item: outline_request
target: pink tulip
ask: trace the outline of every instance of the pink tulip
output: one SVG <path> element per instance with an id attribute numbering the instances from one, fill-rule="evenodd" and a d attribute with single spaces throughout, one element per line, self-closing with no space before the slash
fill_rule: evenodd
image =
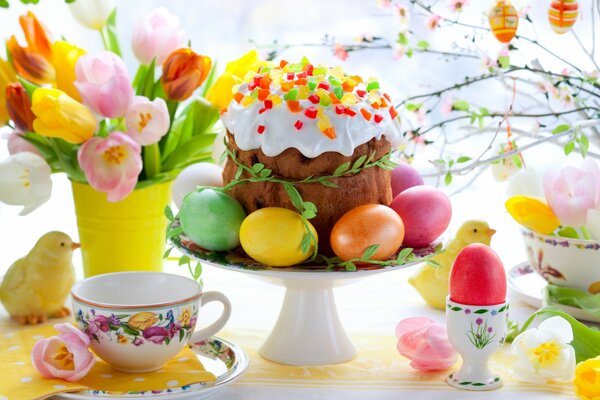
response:
<path id="1" fill-rule="evenodd" d="M 113 132 L 106 138 L 94 137 L 84 143 L 78 151 L 78 161 L 85 174 L 89 184 L 95 189 L 107 193 L 107 200 L 112 203 L 122 200 L 130 194 L 136 185 L 138 176 L 142 169 L 141 146 L 129 136 L 121 132 Z"/>
<path id="2" fill-rule="evenodd" d="M 125 64 L 122 59 L 112 52 L 105 51 L 95 54 L 90 54 L 82 56 L 78 59 L 76 66 L 76 81 L 74 84 L 80 93 L 84 103 L 92 109 L 96 113 L 109 118 L 117 118 L 122 117 L 126 114 L 127 107 L 134 94 Z"/>
<path id="3" fill-rule="evenodd" d="M 132 36 L 132 48 L 137 59 L 143 64 L 149 64 L 156 57 L 156 65 L 162 65 L 165 59 L 174 51 L 180 47 L 183 40 L 184 34 L 180 27 L 180 23 L 178 17 L 171 13 L 164 7 L 160 7 L 155 9 L 137 22 L 134 28 Z"/>
<path id="4" fill-rule="evenodd" d="M 38 149 L 32 144 L 26 140 L 21 137 L 21 132 L 16 130 L 8 134 L 4 137 L 7 139 L 7 148 L 10 155 L 22 152 L 28 152 L 33 153 L 41 157 L 43 156 Z"/>
<path id="5" fill-rule="evenodd" d="M 142 96 L 135 96 L 130 103 L 125 117 L 129 135 L 140 145 L 150 145 L 156 143 L 168 132 L 170 124 L 168 109 L 164 100 L 160 98 L 151 101 L 147 98 Z"/>
<path id="6" fill-rule="evenodd" d="M 90 340 L 85 334 L 70 324 L 63 323 L 54 325 L 54 328 L 61 332 L 58 336 L 42 339 L 37 342 L 33 348 L 31 356 L 32 362 L 36 370 L 45 378 L 59 378 L 70 382 L 74 382 L 86 376 L 95 363 L 95 357 L 89 350 Z"/>
<path id="7" fill-rule="evenodd" d="M 586 223 L 588 210 L 600 207 L 600 169 L 596 163 L 590 160 L 585 160 L 579 168 L 569 166 L 559 171 L 550 171 L 546 173 L 543 180 L 544 190 L 547 202 L 563 224 L 578 227 L 584 226 Z"/>
<path id="8" fill-rule="evenodd" d="M 414 317 L 401 320 L 396 327 L 396 335 L 398 339 L 397 348 L 400 354 L 411 360 L 410 366 L 420 371 L 441 370 L 452 367 L 456 362 L 458 358 L 457 353 L 448 340 L 446 328 L 444 325 L 437 323 L 426 317 Z"/>

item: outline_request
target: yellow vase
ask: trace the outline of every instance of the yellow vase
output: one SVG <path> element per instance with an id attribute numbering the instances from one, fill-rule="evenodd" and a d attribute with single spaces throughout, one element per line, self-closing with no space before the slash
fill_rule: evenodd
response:
<path id="1" fill-rule="evenodd" d="M 167 220 L 164 215 L 164 209 L 171 201 L 171 182 L 157 184 L 134 191 L 124 200 L 114 203 L 108 202 L 104 193 L 95 190 L 86 184 L 72 182 L 73 193 L 83 260 L 85 277 L 111 272 L 128 271 L 161 271 L 163 262 L 162 258 L 165 246 L 165 232 Z"/>

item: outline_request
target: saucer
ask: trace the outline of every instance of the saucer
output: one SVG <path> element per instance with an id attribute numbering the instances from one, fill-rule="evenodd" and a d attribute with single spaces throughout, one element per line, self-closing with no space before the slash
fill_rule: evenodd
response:
<path id="1" fill-rule="evenodd" d="M 542 307 L 543 303 L 542 292 L 547 283 L 532 267 L 528 262 L 524 262 L 510 269 L 508 273 L 508 288 L 513 299 L 519 300 L 533 307 L 538 308 Z M 555 304 L 556 307 L 577 319 L 590 322 L 600 323 L 600 318 L 590 314 L 581 309 L 559 304 Z"/>
<path id="2" fill-rule="evenodd" d="M 215 381 L 195 383 L 190 385 L 157 391 L 131 392 L 110 392 L 90 390 L 85 390 L 69 393 L 63 393 L 53 396 L 53 400 L 62 400 L 121 399 L 150 398 L 154 400 L 204 399 L 208 398 L 239 378 L 245 371 L 249 364 L 249 359 L 246 353 L 237 345 L 229 341 L 215 337 L 189 345 L 207 371 L 212 373 L 217 377 Z"/>

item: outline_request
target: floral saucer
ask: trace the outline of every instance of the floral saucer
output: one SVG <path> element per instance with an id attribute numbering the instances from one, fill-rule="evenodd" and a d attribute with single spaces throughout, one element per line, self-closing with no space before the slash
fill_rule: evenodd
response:
<path id="1" fill-rule="evenodd" d="M 524 262 L 510 269 L 508 276 L 508 285 L 512 298 L 516 298 L 533 307 L 538 308 L 542 307 L 543 303 L 542 292 L 547 283 L 545 279 L 540 276 L 528 262 Z M 557 304 L 556 307 L 576 318 L 576 319 L 591 322 L 600 323 L 600 318 L 590 314 L 578 308 Z"/>
<path id="2" fill-rule="evenodd" d="M 124 399 L 147 398 L 155 400 L 204 399 L 211 396 L 239 378 L 245 371 L 249 364 L 249 359 L 246 353 L 240 347 L 233 343 L 216 337 L 211 338 L 191 345 L 189 345 L 202 363 L 206 370 L 214 374 L 217 380 L 209 382 L 202 382 L 181 387 L 156 391 L 134 392 L 111 392 L 88 390 L 70 393 L 64 393 L 51 397 L 55 400 L 71 400 Z"/>

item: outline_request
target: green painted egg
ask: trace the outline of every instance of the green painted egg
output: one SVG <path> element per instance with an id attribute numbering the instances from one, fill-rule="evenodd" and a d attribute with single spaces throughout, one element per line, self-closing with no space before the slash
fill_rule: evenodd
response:
<path id="1" fill-rule="evenodd" d="M 232 197 L 220 191 L 207 188 L 202 190 L 189 193 L 183 200 L 179 214 L 180 221 L 184 234 L 196 244 L 205 249 L 213 251 L 221 251 L 230 250 L 240 245 L 239 234 L 240 225 L 246 216 L 246 212 L 238 201 Z"/>

